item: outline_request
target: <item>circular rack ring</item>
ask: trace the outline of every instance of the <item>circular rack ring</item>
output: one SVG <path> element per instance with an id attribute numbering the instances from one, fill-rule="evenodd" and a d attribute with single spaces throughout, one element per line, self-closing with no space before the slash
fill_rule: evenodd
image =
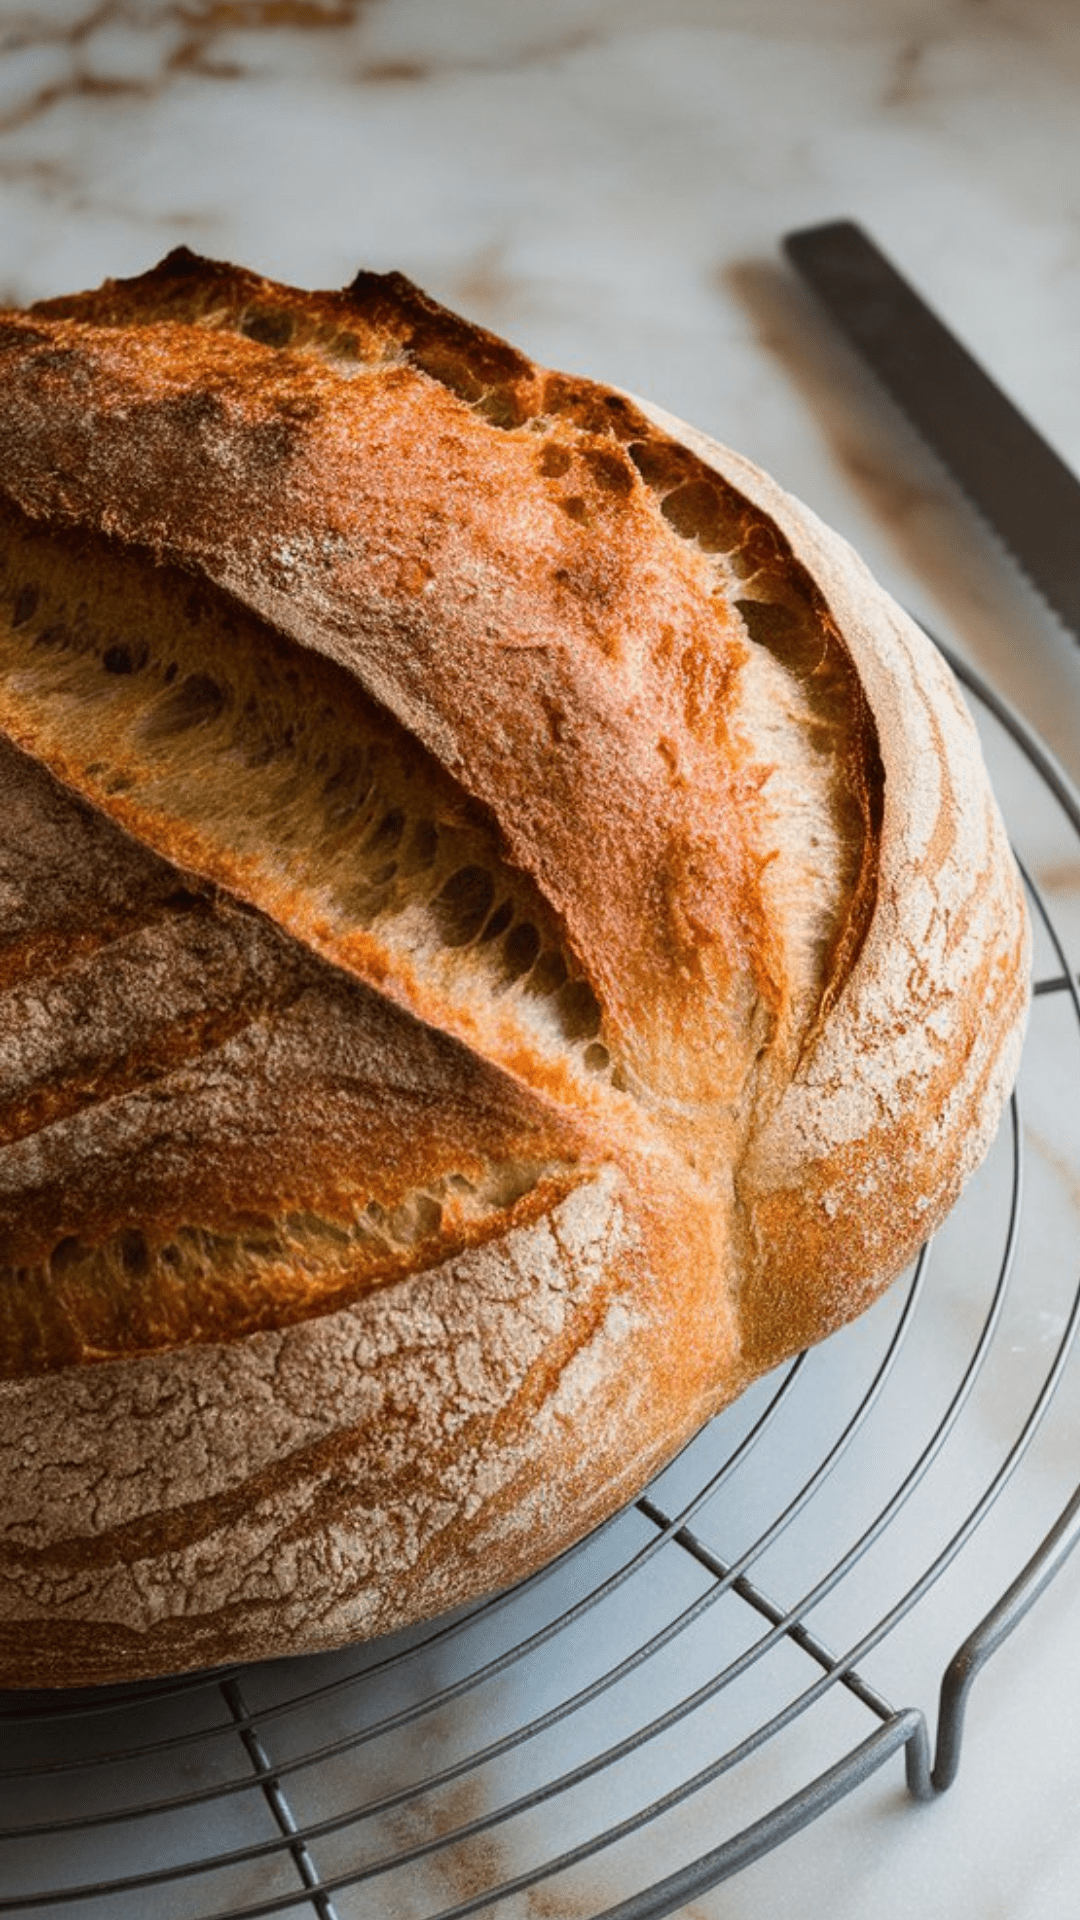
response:
<path id="1" fill-rule="evenodd" d="M 1040 875 L 1080 844 L 1080 799 L 1021 719 L 955 659 L 974 706 L 1019 856 L 1036 923 L 1036 995 L 1018 1090 L 990 1159 L 911 1271 L 864 1319 L 763 1382 L 711 1424 L 629 1509 L 521 1588 L 395 1640 L 291 1662 L 69 1694 L 1 1694 L 0 1914 L 140 1918 L 150 1908 L 165 1920 L 263 1920 L 274 1914 L 344 1920 L 374 1911 L 403 1920 L 572 1912 L 606 1920 L 660 1920 L 785 1840 L 903 1751 L 911 1795 L 932 1798 L 955 1778 L 970 1687 L 1080 1539 L 1080 1490 L 1064 1485 L 1047 1439 L 1080 1320 L 1067 1207 L 1037 1142 L 1061 1121 L 1080 1061 L 1079 932 Z M 1038 1524 L 1023 1568 L 1003 1561 L 1005 1534 L 993 1518 L 1013 1500 Z M 938 1698 L 935 1733 L 925 1706 L 890 1704 L 897 1686 L 908 1699 Z M 1017 1338 L 1037 1320 L 1044 1338 Z"/>

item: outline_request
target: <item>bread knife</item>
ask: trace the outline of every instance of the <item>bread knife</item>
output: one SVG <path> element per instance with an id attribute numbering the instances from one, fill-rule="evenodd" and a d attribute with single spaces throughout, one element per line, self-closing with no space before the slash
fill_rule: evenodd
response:
<path id="1" fill-rule="evenodd" d="M 782 241 L 786 254 L 848 338 L 1014 556 L 1037 589 L 1076 638 L 1080 638 L 1080 481 L 856 222 L 841 220 L 789 232 Z"/>

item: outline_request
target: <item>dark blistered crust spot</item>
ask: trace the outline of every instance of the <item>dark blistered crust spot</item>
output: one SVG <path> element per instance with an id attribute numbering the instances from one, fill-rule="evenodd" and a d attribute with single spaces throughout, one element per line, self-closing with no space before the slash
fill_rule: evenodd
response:
<path id="1" fill-rule="evenodd" d="M 22 627 L 31 619 L 36 609 L 40 595 L 40 590 L 36 582 L 28 582 L 18 586 L 12 605 L 11 623 L 14 629 Z"/>
<path id="2" fill-rule="evenodd" d="M 633 490 L 634 478 L 632 468 L 621 451 L 605 446 L 591 446 L 584 449 L 582 456 L 595 484 L 603 491 L 620 500 L 625 499 Z"/>
<path id="3" fill-rule="evenodd" d="M 270 307 L 257 307 L 246 313 L 239 327 L 244 336 L 261 344 L 279 348 L 288 346 L 294 334 L 294 323 L 291 315 L 285 309 Z"/>
<path id="4" fill-rule="evenodd" d="M 556 443 L 543 445 L 538 455 L 537 462 L 538 471 L 547 478 L 562 478 L 572 466 L 572 454 L 566 446 Z"/>

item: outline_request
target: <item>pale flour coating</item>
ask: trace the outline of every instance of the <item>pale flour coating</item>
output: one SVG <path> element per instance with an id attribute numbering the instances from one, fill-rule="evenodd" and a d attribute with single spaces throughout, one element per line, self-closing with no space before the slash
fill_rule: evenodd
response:
<path id="1" fill-rule="evenodd" d="M 489 1581 L 489 1555 L 526 1564 L 537 1525 L 565 1540 L 576 1534 L 582 1463 L 600 1460 L 628 1487 L 653 1464 L 646 1412 L 650 1381 L 642 1357 L 660 1334 L 630 1290 L 613 1288 L 612 1271 L 633 1263 L 632 1235 L 610 1176 L 579 1190 L 540 1222 L 343 1311 L 219 1350 L 202 1346 L 171 1351 L 140 1366 L 108 1365 L 85 1371 L 74 1384 L 67 1373 L 0 1386 L 0 1455 L 5 1487 L 4 1596 L 24 1623 L 109 1619 L 116 1637 L 153 1635 L 165 1646 L 167 1622 L 223 1615 L 238 1605 L 264 1613 L 268 1651 L 289 1652 L 297 1639 L 327 1645 L 395 1623 L 405 1590 L 423 1612 L 460 1596 L 446 1590 L 437 1547 L 444 1528 L 470 1524 L 471 1586 L 481 1592 Z M 625 1458 L 611 1445 L 610 1409 L 618 1401 L 640 1422 L 641 1450 Z M 567 1349 L 531 1421 L 520 1405 L 531 1371 Z M 565 1470 L 552 1474 L 539 1467 L 537 1433 L 555 1450 L 561 1432 L 574 1436 Z"/>

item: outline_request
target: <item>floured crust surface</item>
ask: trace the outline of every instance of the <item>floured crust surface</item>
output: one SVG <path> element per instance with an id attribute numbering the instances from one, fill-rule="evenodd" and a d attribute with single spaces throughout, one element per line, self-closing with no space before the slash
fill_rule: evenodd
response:
<path id="1" fill-rule="evenodd" d="M 662 1317 L 671 1302 L 655 1295 L 615 1182 L 605 1177 L 554 1208 L 547 1219 L 372 1297 L 363 1306 L 218 1349 L 186 1348 L 140 1363 L 58 1374 L 6 1390 L 0 1452 L 5 1470 L 5 1588 L 20 1592 L 19 1622 L 0 1625 L 0 1646 L 25 1683 L 56 1675 L 58 1616 L 64 1618 L 63 1670 L 69 1680 L 250 1658 L 253 1640 L 266 1655 L 337 1644 L 450 1606 L 533 1568 L 538 1535 L 553 1554 L 642 1484 L 668 1451 L 660 1431 L 687 1416 L 683 1395 L 703 1390 L 702 1372 L 724 1356 L 722 1343 L 692 1359 L 685 1382 L 672 1378 Z M 146 1448 L 148 1424 L 160 1444 Z"/>
<path id="2" fill-rule="evenodd" d="M 631 1496 L 711 1412 L 764 1370 L 857 1312 L 907 1262 L 986 1148 L 1016 1066 L 1027 996 L 1027 926 L 1019 886 L 966 713 L 939 657 L 839 539 L 747 462 L 628 396 L 547 372 L 394 277 L 362 276 L 343 294 L 302 294 L 180 252 L 142 278 L 3 318 L 0 340 L 0 1370 L 0 1439 L 9 1494 L 0 1535 L 0 1667 L 6 1684 L 81 1683 L 313 1647 L 390 1629 L 522 1576 Z"/>

